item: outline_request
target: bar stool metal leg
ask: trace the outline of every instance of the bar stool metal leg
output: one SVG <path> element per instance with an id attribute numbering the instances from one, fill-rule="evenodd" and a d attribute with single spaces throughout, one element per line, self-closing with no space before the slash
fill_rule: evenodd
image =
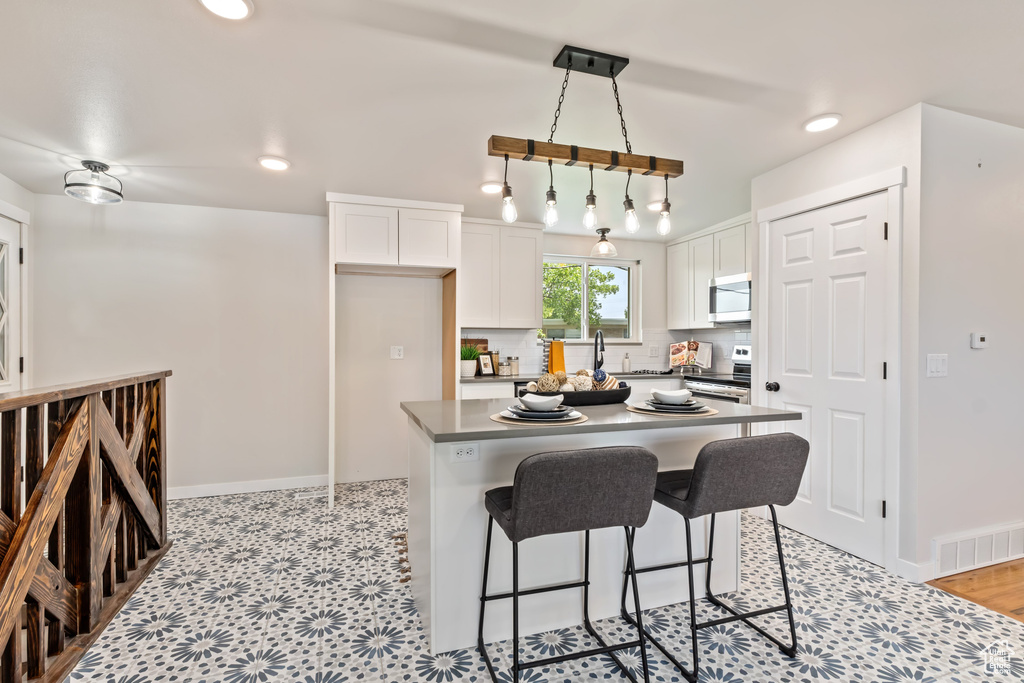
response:
<path id="1" fill-rule="evenodd" d="M 484 660 L 492 679 L 497 679 L 490 658 L 487 654 L 483 638 L 483 633 L 485 613 L 485 609 L 487 601 L 487 589 L 490 555 L 493 526 L 494 521 L 492 516 L 488 515 L 488 521 L 485 548 L 485 556 L 484 560 L 480 610 L 478 628 L 478 648 Z"/>

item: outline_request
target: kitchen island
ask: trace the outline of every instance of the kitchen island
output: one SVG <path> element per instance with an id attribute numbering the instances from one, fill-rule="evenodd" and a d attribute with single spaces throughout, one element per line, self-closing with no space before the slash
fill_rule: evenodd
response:
<path id="1" fill-rule="evenodd" d="M 409 553 L 413 593 L 433 654 L 475 646 L 487 516 L 483 503 L 484 491 L 513 483 L 515 469 L 526 456 L 546 451 L 622 445 L 645 446 L 658 456 L 661 470 L 691 468 L 700 448 L 709 441 L 745 435 L 752 423 L 798 421 L 800 413 L 708 400 L 708 405 L 719 411 L 713 416 L 663 416 L 632 413 L 622 403 L 578 408 L 589 420 L 575 425 L 506 425 L 489 419 L 509 405 L 509 399 L 407 402 L 400 405 L 409 418 Z M 520 587 L 529 587 L 582 579 L 583 566 L 583 534 L 565 534 L 531 539 L 520 544 Z M 591 617 L 597 619 L 617 615 L 625 554 L 623 530 L 607 529 L 591 533 Z M 685 559 L 684 528 L 680 516 L 654 504 L 648 523 L 638 531 L 635 546 L 638 567 Z M 525 597 L 520 600 L 520 636 L 582 623 L 580 591 L 570 590 Z M 735 590 L 739 584 L 739 513 L 718 515 L 712 581 L 715 593 Z M 641 575 L 640 598 L 645 609 L 689 600 L 684 569 Z M 511 543 L 496 529 L 488 591 L 494 593 L 511 589 Z M 511 638 L 511 600 L 501 600 L 489 604 L 485 641 L 494 642 Z M 694 524 L 694 553 L 703 557 L 707 519 Z M 697 585 L 703 585 L 703 564 L 696 569 Z M 630 402 L 649 397 L 640 391 Z"/>

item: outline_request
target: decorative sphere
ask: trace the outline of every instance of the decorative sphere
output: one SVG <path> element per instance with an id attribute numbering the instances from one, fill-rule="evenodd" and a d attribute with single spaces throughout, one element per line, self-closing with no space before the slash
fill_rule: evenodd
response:
<path id="1" fill-rule="evenodd" d="M 602 383 L 606 379 L 607 375 L 606 371 L 602 369 L 598 369 L 593 372 L 593 380 L 597 383 Z"/>

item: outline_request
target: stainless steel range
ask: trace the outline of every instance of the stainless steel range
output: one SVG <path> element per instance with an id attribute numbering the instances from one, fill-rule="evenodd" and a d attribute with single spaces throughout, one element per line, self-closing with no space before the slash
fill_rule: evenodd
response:
<path id="1" fill-rule="evenodd" d="M 743 404 L 749 404 L 751 381 L 751 364 L 752 354 L 750 345 L 735 345 L 733 351 L 731 359 L 734 365 L 733 373 L 724 373 L 706 372 L 698 374 L 693 371 L 687 370 L 684 374 L 685 385 L 696 397 L 726 401 Z"/>

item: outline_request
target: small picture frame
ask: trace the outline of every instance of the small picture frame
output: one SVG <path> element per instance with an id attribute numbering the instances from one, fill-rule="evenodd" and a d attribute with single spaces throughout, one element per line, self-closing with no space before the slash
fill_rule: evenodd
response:
<path id="1" fill-rule="evenodd" d="M 479 365 L 480 375 L 485 376 L 489 375 L 494 376 L 494 369 L 491 358 L 489 354 L 481 354 L 478 359 Z"/>

